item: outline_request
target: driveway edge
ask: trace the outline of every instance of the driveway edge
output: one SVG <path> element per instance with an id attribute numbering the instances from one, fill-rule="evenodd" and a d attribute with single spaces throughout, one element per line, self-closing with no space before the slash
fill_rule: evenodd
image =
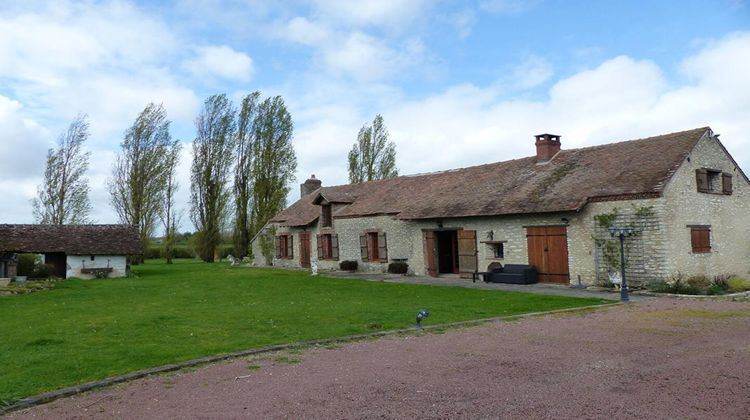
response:
<path id="1" fill-rule="evenodd" d="M 560 309 L 549 311 L 535 312 L 472 320 L 425 326 L 421 329 L 409 328 L 330 338 L 302 341 L 250 349 L 199 358 L 190 360 L 141 370 L 117 376 L 84 383 L 29 397 L 23 398 L 11 405 L 4 407 L 0 407 L 0 416 L 16 411 L 51 402 L 57 399 L 68 397 L 117 384 L 157 374 L 165 373 L 231 359 L 289 349 L 359 341 L 373 338 L 377 338 L 449 328 L 473 326 L 494 322 L 509 321 L 520 319 L 563 313 L 595 310 L 620 305 L 620 302 L 589 306 Z"/>

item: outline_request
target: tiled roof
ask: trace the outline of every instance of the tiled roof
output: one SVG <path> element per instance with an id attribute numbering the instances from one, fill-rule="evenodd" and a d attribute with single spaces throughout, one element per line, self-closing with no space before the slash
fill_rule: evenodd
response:
<path id="1" fill-rule="evenodd" d="M 0 224 L 0 252 L 4 251 L 24 253 L 40 253 L 63 252 L 70 255 L 138 255 L 142 253 L 138 231 L 135 226 L 123 225 L 58 225 Z"/>
<path id="2" fill-rule="evenodd" d="M 306 226 L 316 221 L 321 210 L 313 202 L 321 193 L 323 197 L 348 197 L 352 202 L 333 213 L 336 218 L 383 214 L 390 214 L 402 219 L 425 219 L 538 213 L 580 210 L 587 202 L 630 197 L 651 197 L 660 195 L 664 186 L 703 135 L 710 129 L 703 128 L 640 139 L 578 149 L 562 150 L 548 163 L 536 164 L 536 156 L 454 170 L 346 185 L 325 187 L 305 196 L 271 220 L 287 226 Z"/>

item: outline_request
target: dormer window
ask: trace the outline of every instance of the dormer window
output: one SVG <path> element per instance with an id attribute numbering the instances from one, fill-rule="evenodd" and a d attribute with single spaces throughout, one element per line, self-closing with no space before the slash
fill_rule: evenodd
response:
<path id="1" fill-rule="evenodd" d="M 702 168 L 696 170 L 696 175 L 697 191 L 703 193 L 707 193 L 731 195 L 733 190 L 732 181 L 732 176 L 733 175 L 716 170 Z"/>
<path id="2" fill-rule="evenodd" d="M 331 204 L 325 204 L 321 206 L 321 227 L 331 227 L 332 225 L 332 211 Z"/>

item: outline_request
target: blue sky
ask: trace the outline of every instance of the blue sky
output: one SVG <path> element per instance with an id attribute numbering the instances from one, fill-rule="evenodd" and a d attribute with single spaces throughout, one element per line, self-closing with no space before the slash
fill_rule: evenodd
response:
<path id="1" fill-rule="evenodd" d="M 562 135 L 563 148 L 573 148 L 711 125 L 745 170 L 750 170 L 750 82 L 750 5 L 740 0 L 635 2 L 627 1 L 498 0 L 460 1 L 327 0 L 276 2 L 255 0 L 146 2 L 122 1 L 6 1 L 0 4 L 0 141 L 4 149 L 0 165 L 0 222 L 32 222 L 30 201 L 41 178 L 46 150 L 77 112 L 89 113 L 92 131 L 90 176 L 95 220 L 105 223 L 116 221 L 104 185 L 125 129 L 148 102 L 163 102 L 173 123 L 173 136 L 186 142 L 178 200 L 187 207 L 189 183 L 189 143 L 194 135 L 193 121 L 207 95 L 226 92 L 236 101 L 251 90 L 285 97 L 294 120 L 299 183 L 314 172 L 327 185 L 346 183 L 346 157 L 360 127 L 381 112 L 398 149 L 398 166 L 403 174 L 442 170 L 532 155 L 534 134 L 549 132 Z M 296 182 L 288 200 L 299 197 Z"/>

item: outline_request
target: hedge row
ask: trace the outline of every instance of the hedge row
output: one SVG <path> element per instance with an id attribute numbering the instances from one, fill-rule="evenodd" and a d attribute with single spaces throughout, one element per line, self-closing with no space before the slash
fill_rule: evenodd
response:
<path id="1" fill-rule="evenodd" d="M 193 249 L 187 245 L 177 245 L 174 250 L 173 257 L 177 259 L 189 259 L 196 258 L 196 255 Z M 144 257 L 146 259 L 155 259 L 164 258 L 163 249 L 160 245 L 151 245 L 146 249 Z M 219 252 L 220 258 L 225 259 L 228 255 L 233 253 L 233 245 L 219 245 Z"/>

